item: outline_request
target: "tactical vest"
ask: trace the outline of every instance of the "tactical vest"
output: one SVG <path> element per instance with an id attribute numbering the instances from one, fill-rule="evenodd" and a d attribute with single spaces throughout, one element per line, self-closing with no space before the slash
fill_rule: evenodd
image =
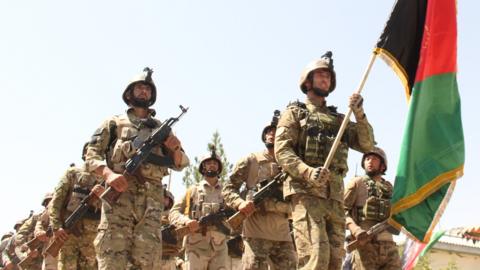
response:
<path id="1" fill-rule="evenodd" d="M 200 183 L 190 188 L 191 189 L 186 192 L 190 194 L 190 198 L 186 198 L 190 205 L 185 209 L 186 215 L 193 219 L 198 219 L 209 214 L 215 213 L 222 209 L 224 205 L 223 197 L 221 192 L 221 188 L 209 192 L 203 184 Z"/>
<path id="2" fill-rule="evenodd" d="M 140 123 L 136 124 L 131 122 L 127 114 L 118 116 L 114 117 L 115 125 L 116 139 L 113 146 L 110 150 L 109 159 L 109 165 L 116 173 L 123 173 L 126 161 L 134 155 L 136 151 L 151 134 L 154 129 L 160 126 L 160 121 L 150 118 L 146 121 L 137 121 Z M 145 162 L 139 168 L 138 170 L 139 174 L 148 180 L 162 181 L 160 180 L 169 173 L 167 167 Z M 165 156 L 160 145 L 153 148 L 152 154 L 159 156 Z"/>
<path id="3" fill-rule="evenodd" d="M 92 174 L 80 169 L 76 168 L 72 168 L 70 172 L 68 173 L 71 178 L 72 176 L 73 183 L 73 187 L 71 190 L 70 197 L 66 205 L 66 209 L 70 214 L 78 207 L 83 199 L 88 196 L 91 190 L 97 183 L 97 178 L 92 175 Z M 100 219 L 100 208 L 101 204 L 100 200 L 94 202 L 94 205 L 90 207 L 84 217 L 84 218 L 98 220 Z"/>
<path id="4" fill-rule="evenodd" d="M 318 167 L 323 166 L 338 132 L 344 115 L 339 114 L 333 106 L 327 107 L 328 112 L 313 112 L 308 110 L 306 104 L 299 102 L 295 102 L 288 105 L 295 107 L 298 111 L 298 117 L 300 124 L 300 131 L 299 142 L 296 149 L 299 156 L 306 164 L 312 167 Z M 348 134 L 345 132 L 335 154 L 329 169 L 333 172 L 338 174 L 344 176 L 348 170 L 347 160 L 348 154 L 348 142 L 347 138 Z"/>
<path id="5" fill-rule="evenodd" d="M 391 205 L 390 201 L 392 197 L 392 191 L 391 187 L 383 182 L 385 181 L 376 181 L 368 177 L 365 177 L 362 179 L 367 188 L 368 197 L 361 211 L 359 211 L 360 215 L 359 220 L 369 220 L 377 222 L 382 222 L 390 217 Z"/>

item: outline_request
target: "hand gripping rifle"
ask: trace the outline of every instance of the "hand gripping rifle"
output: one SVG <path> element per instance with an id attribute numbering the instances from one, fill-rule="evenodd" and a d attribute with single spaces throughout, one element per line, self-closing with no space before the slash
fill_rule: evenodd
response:
<path id="1" fill-rule="evenodd" d="M 372 238 L 385 230 L 387 230 L 392 226 L 387 223 L 387 220 L 378 223 L 373 226 L 366 232 L 367 236 L 365 241 L 358 241 L 358 239 L 355 239 L 349 243 L 348 244 L 346 248 L 347 252 L 349 253 L 361 246 L 361 242 L 369 242 Z"/>
<path id="2" fill-rule="evenodd" d="M 17 264 L 21 269 L 26 269 L 29 264 L 36 258 L 40 255 L 40 251 L 39 250 L 41 247 L 43 242 L 39 239 L 41 238 L 37 236 L 31 240 L 26 243 L 26 245 L 28 248 L 28 252 L 26 256 Z M 47 237 L 51 237 L 53 235 L 53 231 L 51 227 L 48 227 L 46 234 Z"/>
<path id="3" fill-rule="evenodd" d="M 255 193 L 253 195 L 253 202 L 255 206 L 258 206 L 261 202 L 270 197 L 274 197 L 279 188 L 282 186 L 286 178 L 287 174 L 280 172 L 269 182 Z M 226 221 L 233 229 L 238 228 L 247 217 L 244 213 L 238 211 Z"/>
<path id="4" fill-rule="evenodd" d="M 232 215 L 234 212 L 232 209 L 226 208 L 214 213 L 212 213 L 202 217 L 198 220 L 201 233 L 205 235 L 209 226 L 215 226 L 221 232 L 226 235 L 230 234 L 230 229 L 223 223 L 225 219 Z M 182 238 L 191 232 L 188 226 L 184 226 L 177 228 L 173 225 L 169 225 L 161 229 L 162 238 L 166 243 L 176 245 L 179 240 L 184 239 Z"/>
<path id="5" fill-rule="evenodd" d="M 165 142 L 165 141 L 172 131 L 171 127 L 189 110 L 180 105 L 181 113 L 178 117 L 171 117 L 159 127 L 155 130 L 152 133 L 148 138 L 130 159 L 126 161 L 124 175 L 133 175 L 138 168 L 146 161 L 165 166 L 173 166 L 174 162 L 172 158 L 167 156 L 163 157 L 151 154 L 153 148 Z M 109 186 L 100 197 L 105 202 L 112 206 L 116 202 L 121 193 Z"/>

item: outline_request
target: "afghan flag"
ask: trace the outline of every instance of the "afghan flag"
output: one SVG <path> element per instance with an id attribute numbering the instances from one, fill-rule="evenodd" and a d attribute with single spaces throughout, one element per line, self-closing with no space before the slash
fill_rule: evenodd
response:
<path id="1" fill-rule="evenodd" d="M 428 244 L 416 241 L 408 238 L 405 243 L 403 252 L 401 260 L 402 264 L 402 270 L 409 270 L 413 269 L 416 265 L 419 259 L 425 255 L 433 246 L 445 233 L 445 231 L 440 231 L 435 233 L 433 237 Z"/>
<path id="2" fill-rule="evenodd" d="M 457 45 L 456 0 L 397 0 L 391 15 L 374 51 L 394 69 L 403 82 L 409 103 L 409 110 L 400 153 L 392 200 L 392 216 L 389 223 L 393 226 L 404 231 L 409 236 L 423 242 L 428 242 L 433 230 L 445 208 L 452 193 L 457 179 L 463 175 L 464 155 L 464 143 L 459 95 L 456 78 L 457 65 L 456 58 Z"/>

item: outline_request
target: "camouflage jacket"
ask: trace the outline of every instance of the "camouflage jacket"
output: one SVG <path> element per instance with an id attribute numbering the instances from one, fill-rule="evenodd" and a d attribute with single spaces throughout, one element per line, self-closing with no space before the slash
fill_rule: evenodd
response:
<path id="1" fill-rule="evenodd" d="M 326 104 L 316 105 L 307 99 L 306 103 L 295 102 L 290 104 L 280 117 L 275 138 L 275 154 L 277 161 L 284 171 L 290 175 L 284 185 L 284 196 L 300 193 L 305 193 L 324 198 L 329 198 L 339 201 L 343 201 L 343 178 L 348 170 L 347 161 L 349 148 L 362 152 L 370 150 L 374 145 L 373 131 L 367 120 L 366 116 L 357 123 L 349 122 L 329 169 L 331 173 L 329 187 L 322 190 L 307 183 L 306 179 L 312 170 L 323 165 L 330 150 L 344 116 L 336 112 L 336 108 L 326 106 Z"/>
<path id="2" fill-rule="evenodd" d="M 135 116 L 132 109 L 128 109 L 126 114 L 114 116 L 106 120 L 102 124 L 95 132 L 88 146 L 86 156 L 86 165 L 87 171 L 92 172 L 96 170 L 99 166 L 105 165 L 117 173 L 123 173 L 125 166 L 125 162 L 134 155 L 136 151 L 151 134 L 153 130 L 160 126 L 161 122 L 153 117 L 155 111 L 151 110 L 149 116 L 145 119 L 141 119 Z M 167 167 L 146 162 L 140 166 L 137 172 L 149 181 L 160 181 L 168 172 Z M 180 167 L 174 166 L 171 169 L 179 171 L 189 164 L 188 158 L 183 152 L 182 161 Z M 156 146 L 151 153 L 160 156 L 166 156 L 161 146 Z"/>
<path id="3" fill-rule="evenodd" d="M 49 213 L 50 221 L 53 231 L 63 227 L 63 223 L 68 216 L 79 206 L 81 201 L 87 196 L 95 184 L 99 183 L 101 181 L 97 177 L 81 168 L 71 167 L 64 174 L 55 189 L 51 203 L 51 207 Z M 89 209 L 84 218 L 96 219 L 100 219 L 100 201 L 96 201 Z"/>

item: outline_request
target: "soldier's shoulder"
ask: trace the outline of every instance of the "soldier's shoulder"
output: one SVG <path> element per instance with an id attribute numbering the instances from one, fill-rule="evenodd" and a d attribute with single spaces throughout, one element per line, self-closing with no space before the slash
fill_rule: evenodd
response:
<path id="1" fill-rule="evenodd" d="M 351 187 L 351 188 L 355 187 L 364 182 L 365 178 L 364 176 L 356 176 L 354 177 L 348 182 L 347 187 Z"/>
<path id="2" fill-rule="evenodd" d="M 286 109 L 287 110 L 297 111 L 300 110 L 307 110 L 307 108 L 306 104 L 298 100 L 294 100 L 296 101 L 291 101 L 287 104 Z"/>

